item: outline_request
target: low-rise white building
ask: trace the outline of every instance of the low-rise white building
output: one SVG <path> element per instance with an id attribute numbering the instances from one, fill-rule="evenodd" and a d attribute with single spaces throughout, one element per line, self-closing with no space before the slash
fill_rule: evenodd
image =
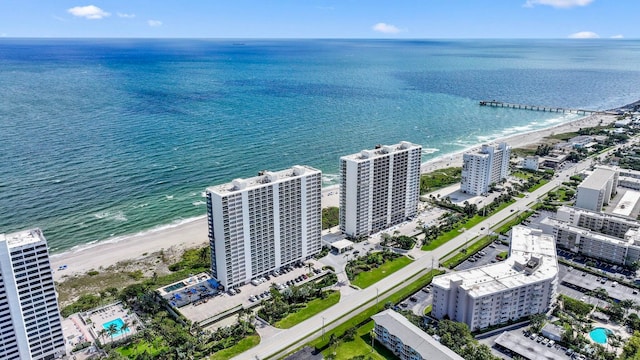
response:
<path id="1" fill-rule="evenodd" d="M 522 168 L 535 171 L 538 171 L 539 167 L 540 159 L 540 157 L 536 156 L 528 156 L 523 159 L 522 164 Z"/>
<path id="2" fill-rule="evenodd" d="M 450 349 L 436 341 L 432 336 L 426 333 L 412 323 L 405 317 L 391 309 L 386 310 L 371 317 L 374 321 L 375 325 L 374 329 L 375 339 L 386 347 L 402 360 L 463 360 L 463 358 Z"/>
<path id="3" fill-rule="evenodd" d="M 518 319 L 534 314 L 544 313 L 550 306 L 556 294 L 558 269 L 554 238 L 550 235 L 541 234 L 543 231 L 515 225 L 512 229 L 510 249 L 510 256 L 503 262 L 438 276 L 433 279 L 433 304 L 432 315 L 438 319 L 448 318 L 455 321 L 466 323 L 472 331 Z"/>
<path id="4" fill-rule="evenodd" d="M 606 214 L 591 212 L 585 210 L 566 207 L 560 207 L 555 218 L 545 218 L 540 223 L 542 231 L 547 234 L 553 235 L 556 239 L 558 247 L 586 256 L 607 261 L 614 264 L 629 265 L 636 261 L 640 260 L 640 223 L 634 220 Z"/>

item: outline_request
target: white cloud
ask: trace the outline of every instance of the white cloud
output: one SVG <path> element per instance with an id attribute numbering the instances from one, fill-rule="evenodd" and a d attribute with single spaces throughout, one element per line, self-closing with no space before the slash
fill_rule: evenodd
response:
<path id="1" fill-rule="evenodd" d="M 568 8 L 580 6 L 587 6 L 595 0 L 527 0 L 524 6 L 527 7 L 532 7 L 536 5 L 544 5 L 553 7 L 558 8 Z"/>
<path id="2" fill-rule="evenodd" d="M 89 5 L 87 6 L 78 6 L 68 9 L 67 12 L 77 17 L 83 17 L 87 19 L 101 19 L 110 16 L 111 14 L 94 5 Z"/>
<path id="3" fill-rule="evenodd" d="M 390 24 L 382 23 L 376 23 L 372 28 L 374 31 L 387 34 L 396 34 L 400 32 L 401 32 L 401 30 L 395 26 Z"/>
<path id="4" fill-rule="evenodd" d="M 119 13 L 118 11 L 117 15 L 118 17 L 123 18 L 135 18 L 136 16 L 135 14 Z"/>
<path id="5" fill-rule="evenodd" d="M 621 34 L 617 34 L 619 35 L 614 35 L 609 38 L 613 39 L 622 39 L 625 37 Z"/>
<path id="6" fill-rule="evenodd" d="M 148 20 L 147 23 L 150 27 L 158 27 L 163 25 L 162 21 L 156 20 Z"/>
<path id="7" fill-rule="evenodd" d="M 600 37 L 597 33 L 589 31 L 583 31 L 581 32 L 574 33 L 570 35 L 569 34 L 569 38 L 576 39 L 591 39 L 600 38 Z"/>

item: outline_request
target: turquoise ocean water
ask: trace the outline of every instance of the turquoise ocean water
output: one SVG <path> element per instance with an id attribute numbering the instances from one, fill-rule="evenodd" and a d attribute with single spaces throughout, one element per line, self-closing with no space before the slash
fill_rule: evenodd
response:
<path id="1" fill-rule="evenodd" d="M 97 241 L 116 238 L 189 220 L 205 213 L 203 190 L 208 186 L 252 175 L 263 169 L 279 170 L 300 163 L 323 169 L 326 186 L 335 183 L 339 157 L 379 144 L 391 144 L 405 139 L 425 146 L 424 161 L 497 138 L 560 124 L 576 117 L 538 112 L 478 107 L 478 100 L 489 99 L 540 105 L 607 109 L 640 100 L 640 42 L 628 40 L 473 40 L 463 41 L 299 40 L 122 40 L 0 39 L 0 233 L 41 226 L 54 253 Z"/>

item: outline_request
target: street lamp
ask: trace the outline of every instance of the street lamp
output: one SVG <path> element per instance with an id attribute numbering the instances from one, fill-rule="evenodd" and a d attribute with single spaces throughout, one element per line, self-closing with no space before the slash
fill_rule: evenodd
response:
<path id="1" fill-rule="evenodd" d="M 378 306 L 379 298 L 379 290 L 376 286 L 376 307 Z"/>
<path id="2" fill-rule="evenodd" d="M 322 339 L 324 342 L 325 338 L 325 318 L 326 317 L 322 316 Z"/>

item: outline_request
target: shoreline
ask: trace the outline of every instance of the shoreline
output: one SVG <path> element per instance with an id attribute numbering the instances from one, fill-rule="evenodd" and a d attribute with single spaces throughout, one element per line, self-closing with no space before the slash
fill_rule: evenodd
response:
<path id="1" fill-rule="evenodd" d="M 208 229 L 206 215 L 202 215 L 177 222 L 163 225 L 131 235 L 126 235 L 75 246 L 68 250 L 50 255 L 52 267 L 54 271 L 54 280 L 60 282 L 69 276 L 82 275 L 91 270 L 105 269 L 124 261 L 135 261 L 165 250 L 181 250 L 206 245 L 208 241 Z M 539 143 L 542 139 L 552 134 L 576 131 L 580 128 L 592 127 L 597 125 L 602 120 L 603 125 L 613 123 L 617 117 L 613 115 L 590 115 L 550 127 L 530 131 L 495 139 L 488 143 L 506 142 L 514 148 L 524 147 Z M 480 148 L 483 144 L 478 144 L 456 152 L 442 155 L 429 160 L 421 164 L 421 173 L 429 172 L 448 167 L 461 166 L 463 154 Z M 339 185 L 335 184 L 322 188 L 322 208 L 339 205 Z M 66 265 L 66 270 L 57 270 L 61 265 Z"/>

